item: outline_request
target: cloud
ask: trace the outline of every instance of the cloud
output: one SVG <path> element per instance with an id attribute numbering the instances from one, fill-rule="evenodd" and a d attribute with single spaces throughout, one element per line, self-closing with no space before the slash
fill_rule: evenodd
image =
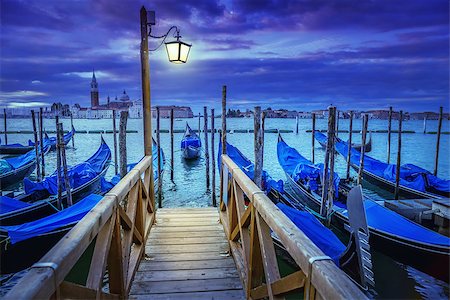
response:
<path id="1" fill-rule="evenodd" d="M 0 92 L 0 99 L 4 98 L 5 99 L 24 98 L 34 97 L 39 96 L 46 96 L 47 94 L 43 92 L 34 91 L 24 90 L 20 90 L 22 91 L 4 92 Z"/>

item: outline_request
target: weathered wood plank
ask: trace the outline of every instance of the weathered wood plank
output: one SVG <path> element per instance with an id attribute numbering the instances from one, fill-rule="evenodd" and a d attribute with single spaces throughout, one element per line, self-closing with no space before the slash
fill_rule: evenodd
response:
<path id="1" fill-rule="evenodd" d="M 174 238 L 179 238 L 186 237 L 186 233 L 184 232 L 175 231 L 171 232 L 165 231 L 157 231 L 152 229 L 151 236 L 150 234 L 149 239 L 160 239 L 169 238 L 167 239 Z M 224 234 L 223 230 L 219 231 L 210 231 L 194 232 L 190 232 L 188 236 L 192 238 L 197 237 L 216 237 L 225 238 L 225 234 Z"/>
<path id="2" fill-rule="evenodd" d="M 180 293 L 160 294 L 156 294 L 152 295 L 151 299 L 157 300 L 166 299 L 207 299 L 222 300 L 245 299 L 245 295 L 244 295 L 243 291 L 237 290 L 227 290 L 225 291 L 199 292 L 187 293 Z M 148 299 L 148 295 L 130 295 L 130 299 Z"/>
<path id="3" fill-rule="evenodd" d="M 182 253 L 201 252 L 211 252 L 215 251 L 217 252 L 226 251 L 228 248 L 228 242 L 219 242 L 212 244 L 204 244 L 200 246 L 196 244 L 176 245 L 159 245 L 147 244 L 147 253 L 155 255 L 156 254 Z"/>
<path id="4" fill-rule="evenodd" d="M 233 290 L 242 290 L 241 282 L 236 278 L 222 278 L 220 279 L 212 279 L 190 280 L 164 281 L 160 281 L 156 282 L 152 281 L 136 281 L 131 291 L 131 295 L 150 295 L 166 293 L 177 293 L 200 292 L 214 291 Z"/>
<path id="5" fill-rule="evenodd" d="M 238 278 L 238 274 L 236 268 L 232 267 L 233 268 L 211 269 L 205 269 L 183 270 L 172 270 L 144 271 L 140 271 L 139 269 L 135 276 L 135 281 L 157 281 L 180 280 L 209 279 L 218 278 L 216 279 L 225 278 Z"/>
<path id="6" fill-rule="evenodd" d="M 155 254 L 156 255 L 150 254 L 146 254 L 144 260 L 151 261 L 183 261 L 200 260 L 205 259 L 203 260 L 216 259 L 226 259 L 230 256 L 225 252 L 217 252 L 213 253 L 209 252 L 190 252 L 192 253 L 187 253 Z"/>
<path id="7" fill-rule="evenodd" d="M 235 266 L 234 260 L 230 257 L 223 259 L 196 260 L 188 261 L 149 261 L 143 260 L 140 265 L 139 271 L 147 271 L 170 270 L 184 270 L 203 269 L 226 268 L 234 268 Z"/>
<path id="8" fill-rule="evenodd" d="M 155 234 L 157 232 L 186 232 L 207 231 L 223 231 L 222 227 L 219 223 L 218 225 L 210 226 L 190 226 L 178 227 L 162 226 L 154 225 L 154 228 L 152 228 L 152 233 L 154 230 Z"/>
<path id="9" fill-rule="evenodd" d="M 224 241 L 223 236 L 218 236 L 220 237 L 215 236 L 203 237 L 204 236 L 196 237 L 180 237 L 172 238 L 168 237 L 156 238 L 152 238 L 152 236 L 151 235 L 147 243 L 153 245 L 178 245 L 201 244 L 206 244 L 223 243 Z"/>

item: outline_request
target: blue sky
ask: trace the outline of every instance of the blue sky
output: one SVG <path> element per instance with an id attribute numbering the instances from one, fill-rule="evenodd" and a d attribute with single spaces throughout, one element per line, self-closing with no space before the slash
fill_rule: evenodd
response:
<path id="1" fill-rule="evenodd" d="M 149 10 L 156 10 L 157 25 L 153 27 L 153 34 L 163 34 L 172 25 L 180 26 L 184 42 L 193 43 L 188 64 L 176 65 L 168 62 L 164 47 L 150 54 L 152 100 L 154 105 L 176 104 L 193 106 L 196 110 L 203 105 L 220 107 L 221 85 L 228 85 L 229 107 L 245 109 L 256 105 L 305 110 L 320 109 L 334 103 L 340 109 L 382 109 L 391 106 L 409 111 L 436 110 L 442 105 L 448 111 L 449 103 L 449 2 L 445 0 L 372 1 L 364 0 L 325 0 L 219 1 L 209 0 L 187 1 L 164 0 L 144 1 L 137 0 L 121 1 L 116 0 L 74 1 L 43 0 L 39 1 L 2 0 L 0 4 L 1 18 L 0 53 L 0 106 L 21 107 L 44 105 L 57 101 L 88 106 L 90 101 L 89 88 L 92 69 L 96 70 L 101 103 L 105 103 L 108 95 L 113 98 L 125 89 L 132 99 L 141 99 L 139 44 L 140 39 L 139 10 L 144 3 Z M 150 47 L 155 47 L 159 41 L 151 41 Z"/>

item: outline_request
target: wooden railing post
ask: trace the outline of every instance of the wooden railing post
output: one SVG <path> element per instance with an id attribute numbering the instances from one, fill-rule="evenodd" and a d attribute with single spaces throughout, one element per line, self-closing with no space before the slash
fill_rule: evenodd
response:
<path id="1" fill-rule="evenodd" d="M 217 204 L 216 201 L 216 173 L 215 142 L 215 123 L 214 125 L 215 118 L 214 113 L 214 109 L 211 109 L 211 159 L 212 179 L 212 204 L 215 208 Z"/>
<path id="2" fill-rule="evenodd" d="M 208 133 L 208 115 L 207 108 L 208 107 L 204 106 L 204 116 L 203 114 L 204 120 L 204 137 L 205 153 L 205 157 L 206 177 L 206 190 L 208 191 L 210 188 L 210 183 L 209 156 L 209 152 Z"/>

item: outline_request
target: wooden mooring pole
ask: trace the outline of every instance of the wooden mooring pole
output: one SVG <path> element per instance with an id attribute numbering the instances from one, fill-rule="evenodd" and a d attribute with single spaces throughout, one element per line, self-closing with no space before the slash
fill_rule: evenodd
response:
<path id="1" fill-rule="evenodd" d="M 157 164 L 158 184 L 158 207 L 162 209 L 162 182 L 161 173 L 162 169 L 161 162 L 161 158 L 160 137 L 160 107 L 158 106 L 156 107 L 157 117 L 156 123 L 157 129 L 156 135 L 157 139 Z"/>
<path id="2" fill-rule="evenodd" d="M 299 119 L 298 114 L 297 112 L 296 119 L 296 134 L 300 133 L 299 132 Z"/>
<path id="3" fill-rule="evenodd" d="M 120 165 L 119 163 L 120 177 L 124 178 L 127 173 L 127 153 L 126 136 L 126 132 L 128 115 L 128 111 L 121 111 L 120 114 L 119 135 L 119 145 Z"/>
<path id="4" fill-rule="evenodd" d="M 73 115 L 74 114 L 70 113 L 70 118 L 71 126 L 70 130 L 72 130 L 74 128 L 73 125 Z M 72 147 L 74 147 L 74 141 L 75 135 L 73 135 L 71 139 L 72 143 Z"/>
<path id="5" fill-rule="evenodd" d="M 36 165 L 36 172 L 37 180 L 39 183 L 42 179 L 41 175 L 40 160 L 39 148 L 39 144 L 42 144 L 42 140 L 40 143 L 38 137 L 36 122 L 35 113 L 35 111 L 34 110 L 31 110 L 32 119 L 33 129 L 35 147 Z"/>
<path id="6" fill-rule="evenodd" d="M 222 124 L 221 135 L 221 140 L 222 148 L 221 155 L 222 155 L 227 153 L 226 146 L 226 100 L 227 88 L 225 84 L 222 88 L 222 109 L 221 120 Z M 224 185 L 224 175 L 229 176 L 224 172 L 223 168 L 221 168 L 220 175 L 220 207 L 222 211 L 225 208 L 224 203 L 225 199 L 224 198 L 224 191 L 226 191 L 228 187 Z M 222 158 L 220 158 L 218 163 L 222 166 Z"/>
<path id="7" fill-rule="evenodd" d="M 363 116 L 362 133 L 362 142 L 360 160 L 360 164 L 358 172 L 358 184 L 362 184 L 363 172 L 364 168 L 365 148 L 366 139 L 367 135 L 368 125 L 368 114 L 364 114 Z"/>
<path id="8" fill-rule="evenodd" d="M 116 119 L 116 110 L 113 110 L 113 136 L 114 154 L 114 161 L 115 173 L 117 176 L 118 172 L 118 164 L 117 145 L 117 138 Z"/>
<path id="9" fill-rule="evenodd" d="M 336 107 L 332 107 L 332 110 L 330 111 L 332 120 L 332 126 L 330 129 L 328 136 L 328 140 L 330 155 L 329 154 L 330 160 L 329 169 L 330 169 L 328 189 L 328 196 L 326 210 L 326 217 L 328 221 L 328 224 L 330 224 L 330 214 L 332 211 L 333 201 L 335 193 L 334 178 L 335 154 L 335 143 L 338 121 L 335 119 L 337 118 L 336 113 L 337 112 Z"/>
<path id="10" fill-rule="evenodd" d="M 423 133 L 426 134 L 427 120 L 428 115 L 426 114 L 424 118 L 423 127 Z"/>
<path id="11" fill-rule="evenodd" d="M 312 113 L 312 147 L 311 160 L 314 165 L 315 162 L 315 133 L 316 117 L 315 113 Z"/>
<path id="12" fill-rule="evenodd" d="M 198 134 L 200 138 L 201 128 L 201 115 L 199 111 L 198 118 Z"/>
<path id="13" fill-rule="evenodd" d="M 4 117 L 4 144 L 6 145 L 8 144 L 7 135 L 7 117 L 6 108 L 3 109 Z"/>
<path id="14" fill-rule="evenodd" d="M 45 160 L 43 138 L 43 109 L 42 106 L 39 110 L 39 138 L 41 142 L 40 145 L 41 166 L 41 175 L 43 179 L 45 176 Z"/>
<path id="15" fill-rule="evenodd" d="M 351 159 L 352 142 L 352 138 L 353 120 L 353 111 L 350 111 L 349 128 L 348 150 L 347 156 L 347 160 L 346 179 L 348 180 L 350 179 L 350 175 Z"/>
<path id="16" fill-rule="evenodd" d="M 222 147 L 222 153 L 220 154 L 224 154 L 228 153 L 226 151 L 226 104 L 227 88 L 225 84 L 222 89 L 222 117 L 221 115 L 222 127 L 221 137 Z"/>
<path id="17" fill-rule="evenodd" d="M 65 143 L 63 139 L 64 132 L 62 123 L 58 123 L 59 136 L 58 134 L 59 141 L 58 142 L 60 146 L 60 151 L 62 166 L 63 171 L 64 183 L 66 193 L 67 201 L 67 206 L 72 206 L 73 203 L 72 198 L 70 182 L 69 180 L 67 166 L 67 162 L 65 150 Z"/>
<path id="18" fill-rule="evenodd" d="M 388 123 L 388 130 L 387 153 L 387 161 L 388 165 L 390 163 L 391 145 L 391 133 L 392 119 L 392 115 L 393 111 L 392 106 L 389 108 Z"/>
<path id="19" fill-rule="evenodd" d="M 172 108 L 170 112 L 170 147 L 171 151 L 170 170 L 170 179 L 173 183 L 174 179 L 174 109 Z"/>
<path id="20" fill-rule="evenodd" d="M 339 112 L 340 111 L 336 110 L 336 123 L 335 132 L 335 136 L 338 137 L 339 131 Z"/>
<path id="21" fill-rule="evenodd" d="M 209 157 L 209 153 L 208 134 L 208 115 L 207 108 L 208 107 L 204 106 L 204 116 L 203 114 L 204 120 L 204 139 L 205 151 L 206 171 L 206 190 L 209 190 L 210 188 L 210 182 Z"/>
<path id="22" fill-rule="evenodd" d="M 328 109 L 328 125 L 327 136 L 328 134 L 325 156 L 323 176 L 322 185 L 322 195 L 320 211 L 321 216 L 326 217 L 328 213 L 328 203 L 330 179 L 331 175 L 329 171 L 330 155 L 334 157 L 334 148 L 331 148 L 332 144 L 333 134 L 335 127 L 335 107 L 331 106 Z"/>
<path id="23" fill-rule="evenodd" d="M 212 180 L 211 182 L 212 184 L 211 188 L 212 192 L 212 204 L 215 208 L 217 204 L 216 201 L 216 190 L 215 192 L 216 184 L 215 159 L 215 126 L 214 122 L 215 120 L 214 116 L 215 110 L 211 108 L 211 160 Z"/>
<path id="24" fill-rule="evenodd" d="M 402 143 L 401 139 L 402 133 L 402 126 L 403 112 L 404 111 L 400 110 L 398 123 L 399 121 L 398 134 L 398 144 L 397 155 L 396 174 L 396 179 L 394 195 L 395 200 L 398 200 L 399 196 L 400 173 L 401 155 L 401 149 Z"/>
<path id="25" fill-rule="evenodd" d="M 255 159 L 254 176 L 253 180 L 258 187 L 262 189 L 262 175 L 263 153 L 262 143 L 261 120 L 262 122 L 261 108 L 259 105 L 254 108 L 254 151 Z"/>
<path id="26" fill-rule="evenodd" d="M 59 125 L 59 117 L 55 115 L 56 129 L 57 141 L 56 145 L 57 165 L 56 171 L 57 173 L 57 198 L 57 206 L 60 211 L 62 208 L 62 188 L 61 167 L 61 161 L 60 142 L 59 144 L 60 139 L 59 134 L 60 136 Z"/>
<path id="27" fill-rule="evenodd" d="M 443 108 L 441 105 L 439 113 L 438 127 L 437 136 L 436 146 L 435 161 L 434 176 L 437 176 L 438 168 L 438 160 L 439 156 L 440 140 L 442 127 L 443 113 Z"/>
<path id="28" fill-rule="evenodd" d="M 438 129 L 436 143 L 436 154 L 434 160 L 434 173 L 433 171 L 434 176 L 437 176 L 437 173 L 439 161 L 439 146 L 441 142 L 442 123 L 443 112 L 443 108 L 442 105 L 439 109 L 439 114 Z"/>

